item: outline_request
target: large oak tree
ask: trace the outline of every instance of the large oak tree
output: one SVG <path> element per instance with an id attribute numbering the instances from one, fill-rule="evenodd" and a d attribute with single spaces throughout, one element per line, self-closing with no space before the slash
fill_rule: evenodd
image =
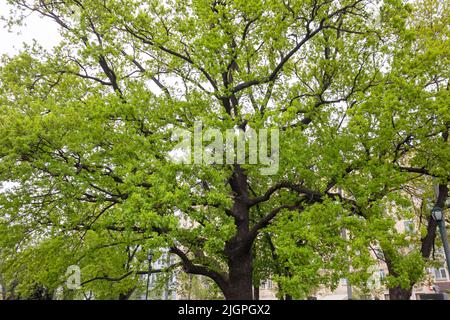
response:
<path id="1" fill-rule="evenodd" d="M 98 298 L 110 292 L 126 298 L 139 286 L 139 275 L 145 271 L 147 251 L 168 251 L 179 259 L 169 270 L 180 265 L 185 272 L 211 278 L 228 299 L 253 299 L 252 283 L 274 273 L 279 275 L 281 290 L 300 298 L 322 283 L 331 287 L 352 268 L 356 281 L 367 281 L 367 266 L 374 262 L 369 253 L 370 245 L 393 228 L 392 219 L 376 208 L 386 195 L 408 181 L 410 175 L 401 175 L 387 145 L 396 141 L 388 129 L 370 122 L 377 107 L 372 100 L 386 84 L 386 69 L 392 49 L 391 28 L 400 32 L 408 12 L 400 2 L 353 0 L 331 1 L 119 1 L 39 1 L 13 0 L 17 15 L 35 12 L 56 23 L 64 40 L 50 52 L 35 46 L 12 58 L 4 58 L 0 72 L 1 133 L 0 174 L 7 187 L 1 195 L 1 254 L 5 257 L 3 268 L 25 293 L 37 283 L 53 290 L 62 283 L 67 265 L 81 265 L 84 289 L 94 291 Z M 272 175 L 261 174 L 262 164 L 176 164 L 168 156 L 175 145 L 170 136 L 174 127 L 192 130 L 195 121 L 202 121 L 204 128 L 280 129 L 280 169 Z M 347 241 L 341 237 L 342 227 L 353 235 Z M 398 145 L 401 152 L 408 140 Z"/>

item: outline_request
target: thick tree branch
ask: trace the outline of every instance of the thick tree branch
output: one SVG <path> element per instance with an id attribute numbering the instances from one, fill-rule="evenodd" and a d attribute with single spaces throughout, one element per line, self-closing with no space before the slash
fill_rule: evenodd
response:
<path id="1" fill-rule="evenodd" d="M 170 252 L 176 255 L 182 260 L 183 268 L 186 273 L 205 276 L 210 278 L 215 281 L 222 291 L 226 290 L 227 285 L 228 287 L 227 280 L 228 276 L 226 274 L 217 272 L 208 268 L 209 267 L 194 264 L 183 251 L 178 248 L 174 246 L 170 248 Z"/>
<path id="2" fill-rule="evenodd" d="M 267 190 L 265 194 L 261 196 L 251 199 L 249 199 L 248 206 L 251 207 L 262 202 L 268 201 L 275 192 L 281 189 L 289 189 L 297 192 L 298 193 L 306 195 L 310 200 L 321 199 L 325 194 L 305 188 L 301 185 L 288 182 L 280 182 Z"/>
<path id="3" fill-rule="evenodd" d="M 81 286 L 85 285 L 91 282 L 96 281 L 102 280 L 103 281 L 118 282 L 134 274 L 139 275 L 145 275 L 152 274 L 169 272 L 171 270 L 181 265 L 180 263 L 176 263 L 165 268 L 159 269 L 153 269 L 146 271 L 130 271 L 118 277 L 99 276 L 97 277 L 92 278 L 81 283 Z"/>
<path id="4" fill-rule="evenodd" d="M 276 216 L 277 214 L 283 210 L 289 210 L 291 211 L 296 210 L 300 210 L 303 208 L 301 204 L 297 203 L 298 204 L 290 205 L 283 205 L 278 207 L 274 209 L 268 214 L 264 217 L 259 220 L 252 228 L 249 233 L 249 236 L 248 241 L 252 243 L 257 236 L 259 231 L 264 228 L 267 227 Z"/>

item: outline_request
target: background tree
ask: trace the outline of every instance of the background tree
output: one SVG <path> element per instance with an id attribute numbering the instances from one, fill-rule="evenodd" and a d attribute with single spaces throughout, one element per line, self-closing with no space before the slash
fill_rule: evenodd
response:
<path id="1" fill-rule="evenodd" d="M 402 19 L 386 19 L 386 27 L 394 30 L 391 44 L 394 49 L 390 55 L 390 69 L 386 76 L 385 85 L 378 88 L 367 108 L 371 117 L 377 118 L 383 137 L 380 139 L 391 144 L 384 146 L 385 150 L 392 148 L 385 160 L 391 167 L 412 180 L 406 185 L 400 185 L 399 196 L 404 197 L 412 196 L 403 208 L 411 211 L 418 206 L 417 226 L 419 233 L 398 249 L 394 249 L 389 241 L 383 245 L 384 259 L 389 269 L 389 282 L 391 299 L 409 299 L 414 285 L 423 276 L 423 265 L 418 258 L 429 259 L 435 242 L 437 223 L 430 215 L 430 205 L 445 208 L 448 195 L 450 152 L 448 138 L 450 121 L 449 116 L 449 37 L 450 7 L 446 1 L 426 1 L 416 1 L 410 8 L 413 14 Z"/>

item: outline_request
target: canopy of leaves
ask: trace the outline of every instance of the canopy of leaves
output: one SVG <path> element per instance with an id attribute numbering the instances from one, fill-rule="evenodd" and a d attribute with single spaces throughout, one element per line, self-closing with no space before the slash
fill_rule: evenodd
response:
<path id="1" fill-rule="evenodd" d="M 225 248 L 230 239 L 241 239 L 235 207 L 244 199 L 248 210 L 248 237 L 253 241 L 253 281 L 275 277 L 282 293 L 303 299 L 319 286 L 335 287 L 341 277 L 348 277 L 355 283 L 366 283 L 375 259 L 371 249 L 380 245 L 393 256 L 396 271 L 386 282 L 391 286 L 418 281 L 423 275 L 423 261 L 416 248 L 408 255 L 399 254 L 411 239 L 396 231 L 395 222 L 412 210 L 412 203 L 403 190 L 414 179 L 433 176 L 446 186 L 450 173 L 449 119 L 449 9 L 447 1 L 425 0 L 412 5 L 399 1 L 341 0 L 337 1 L 195 0 L 185 1 L 97 0 L 42 1 L 10 0 L 16 9 L 11 24 L 32 11 L 54 21 L 64 40 L 49 52 L 35 44 L 14 57 L 3 56 L 0 69 L 0 178 L 4 185 L 0 197 L 0 272 L 22 297 L 30 296 L 36 284 L 53 292 L 64 283 L 67 266 L 80 265 L 84 292 L 93 291 L 96 298 L 115 298 L 143 287 L 138 274 L 146 269 L 147 251 L 152 251 L 156 260 L 167 248 L 180 258 L 184 271 L 227 280 L 229 258 Z M 192 130 L 195 121 L 201 121 L 206 128 L 280 129 L 280 164 L 274 175 L 261 175 L 261 165 L 176 164 L 168 156 L 176 143 L 170 139 L 173 127 Z M 238 172 L 245 180 L 245 189 L 237 188 L 232 182 Z M 347 240 L 342 237 L 343 228 L 350 232 Z"/>

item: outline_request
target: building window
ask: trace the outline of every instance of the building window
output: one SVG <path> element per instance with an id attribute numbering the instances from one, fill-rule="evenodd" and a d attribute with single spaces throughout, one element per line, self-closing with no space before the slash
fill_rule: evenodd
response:
<path id="1" fill-rule="evenodd" d="M 384 269 L 379 269 L 379 273 L 380 279 L 381 281 L 385 279 L 386 277 L 386 275 Z"/>
<path id="2" fill-rule="evenodd" d="M 260 285 L 260 289 L 265 289 L 266 283 L 266 281 L 261 281 Z"/>
<path id="3" fill-rule="evenodd" d="M 273 285 L 272 280 L 266 280 L 261 282 L 260 289 L 272 289 L 273 287 Z"/>
<path id="4" fill-rule="evenodd" d="M 437 280 L 447 280 L 447 276 L 446 269 L 444 268 L 440 268 L 438 269 L 434 269 L 434 273 L 436 281 Z"/>

